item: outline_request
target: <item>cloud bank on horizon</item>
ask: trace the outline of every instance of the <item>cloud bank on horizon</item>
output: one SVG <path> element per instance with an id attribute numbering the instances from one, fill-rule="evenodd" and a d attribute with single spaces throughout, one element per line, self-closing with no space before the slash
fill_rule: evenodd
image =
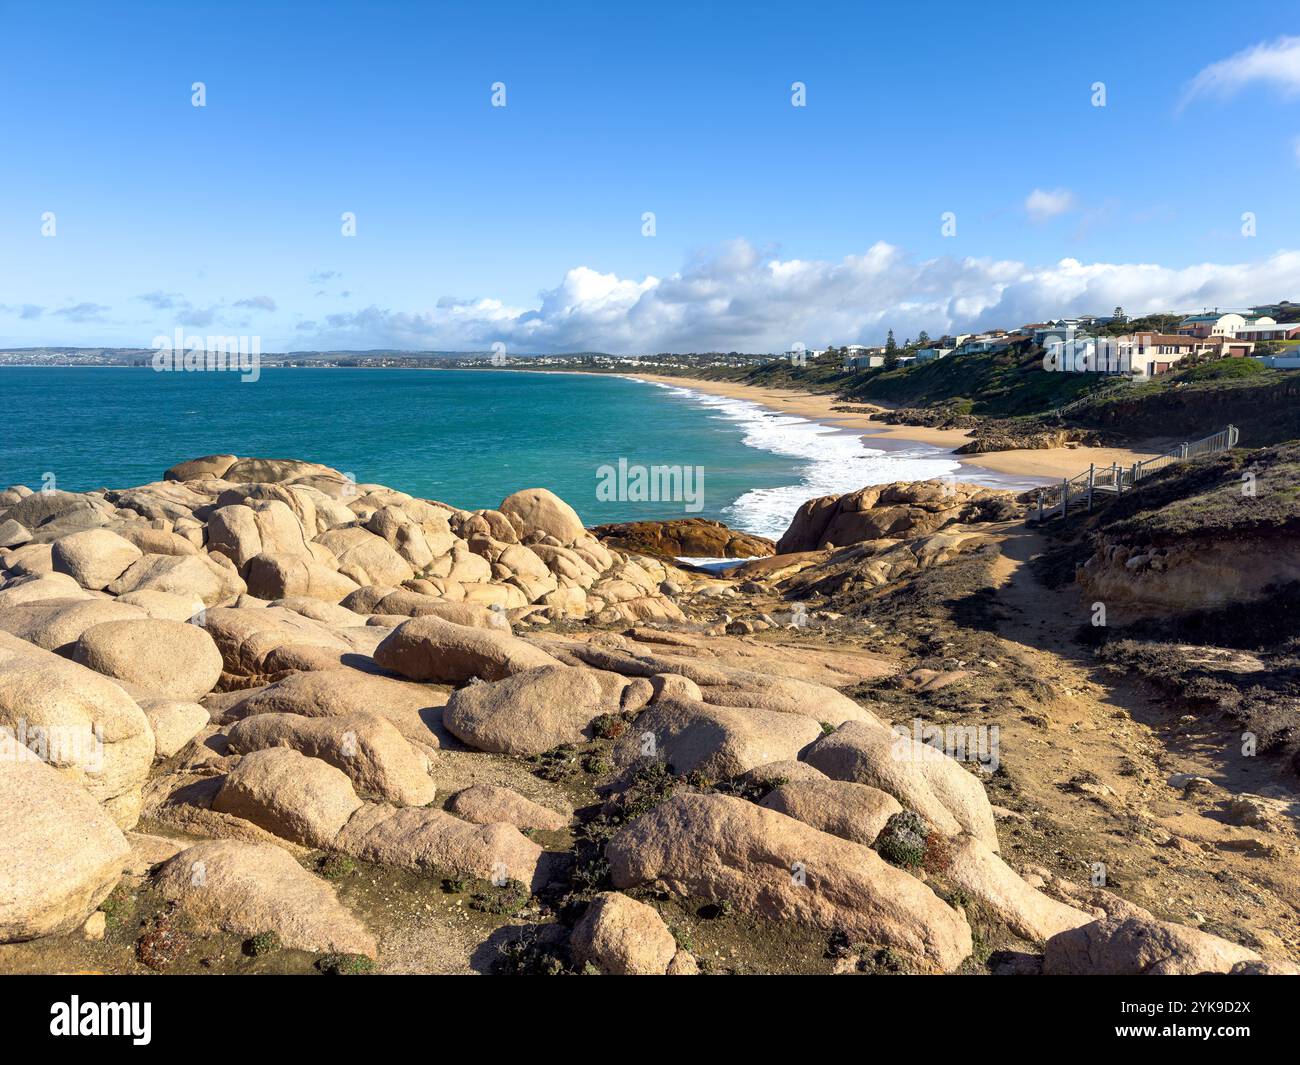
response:
<path id="1" fill-rule="evenodd" d="M 918 260 L 885 241 L 836 262 L 768 258 L 748 241 L 737 239 L 700 256 L 672 277 L 629 279 L 579 266 L 568 271 L 559 285 L 542 293 L 538 307 L 512 307 L 494 299 L 442 300 L 431 310 L 407 311 L 374 306 L 305 323 L 302 340 L 320 348 L 395 348 L 417 350 L 479 350 L 499 341 L 515 352 L 603 351 L 622 354 L 731 350 L 755 352 L 789 350 L 797 341 L 811 348 L 830 343 L 880 343 L 891 327 L 900 340 L 926 330 L 931 334 L 1008 327 L 1074 313 L 1106 314 L 1119 304 L 1132 314 L 1242 306 L 1297 296 L 1300 291 L 1300 251 L 1281 251 L 1256 262 L 1197 264 L 1175 269 L 1152 263 L 1085 263 L 1070 257 L 1039 267 L 1015 261 L 946 257 Z"/>

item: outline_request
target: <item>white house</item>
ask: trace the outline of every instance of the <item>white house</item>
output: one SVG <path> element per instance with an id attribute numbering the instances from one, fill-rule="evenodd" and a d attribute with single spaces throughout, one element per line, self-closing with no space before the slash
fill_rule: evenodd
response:
<path id="1" fill-rule="evenodd" d="M 1245 327 L 1251 322 L 1258 320 L 1260 316 L 1233 312 L 1222 312 L 1217 309 L 1185 318 L 1179 325 L 1178 330 L 1180 334 L 1204 338 L 1211 336 L 1235 336 L 1236 331 Z"/>
<path id="2" fill-rule="evenodd" d="M 994 352 L 1002 350 L 1008 347 L 1014 342 L 1013 338 L 1003 335 L 984 335 L 967 339 L 956 351 L 960 354 Z"/>
<path id="3" fill-rule="evenodd" d="M 1147 331 L 1122 336 L 1049 341 L 1043 363 L 1044 370 L 1060 372 L 1082 372 L 1127 375 L 1142 379 L 1168 372 L 1177 361 L 1201 351 L 1222 347 L 1217 344 L 1208 344 L 1188 335 L 1163 334 Z"/>
<path id="4" fill-rule="evenodd" d="M 1235 328 L 1231 334 L 1234 339 L 1260 341 L 1274 341 L 1295 339 L 1300 336 L 1300 322 L 1279 323 L 1270 317 L 1264 316 L 1255 321 Z"/>

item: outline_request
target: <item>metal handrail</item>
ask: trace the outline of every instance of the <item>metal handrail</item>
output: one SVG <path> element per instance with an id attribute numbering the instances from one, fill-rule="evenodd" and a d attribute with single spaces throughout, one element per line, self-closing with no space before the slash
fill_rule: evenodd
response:
<path id="1" fill-rule="evenodd" d="M 1086 506 L 1087 512 L 1092 510 L 1095 492 L 1119 495 L 1136 487 L 1140 481 L 1173 464 L 1229 450 L 1238 444 L 1239 429 L 1229 424 L 1225 429 L 1196 441 L 1182 444 L 1166 453 L 1122 467 L 1117 463 L 1099 468 L 1094 465 L 1072 478 L 1063 478 L 1059 487 L 1053 486 L 1038 490 L 1036 515 L 1030 515 L 1040 523 L 1058 514 L 1066 518 L 1071 506 Z"/>
<path id="2" fill-rule="evenodd" d="M 1087 394 L 1075 400 L 1047 412 L 1049 416 L 1057 416 L 1093 403 L 1099 399 L 1112 393 L 1131 386 L 1133 382 L 1127 379 L 1116 385 L 1111 385 Z"/>

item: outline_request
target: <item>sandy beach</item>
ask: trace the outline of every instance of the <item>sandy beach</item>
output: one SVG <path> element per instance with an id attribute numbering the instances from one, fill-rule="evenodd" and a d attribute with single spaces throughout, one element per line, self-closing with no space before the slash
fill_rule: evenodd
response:
<path id="1" fill-rule="evenodd" d="M 867 414 L 833 410 L 844 403 L 832 395 L 663 375 L 623 374 L 625 376 L 732 398 L 741 399 L 837 428 L 860 430 L 868 445 L 888 448 L 893 441 L 898 446 L 917 443 L 953 450 L 970 441 L 965 430 L 943 430 L 917 426 L 891 425 L 872 420 Z M 1178 441 L 1153 439 L 1140 448 L 1074 447 L 1032 450 L 1024 449 L 953 457 L 962 464 L 1021 479 L 1049 482 L 1084 472 L 1090 464 L 1109 466 L 1113 463 L 1128 465 L 1163 452 Z M 852 406 L 886 408 L 855 401 Z"/>

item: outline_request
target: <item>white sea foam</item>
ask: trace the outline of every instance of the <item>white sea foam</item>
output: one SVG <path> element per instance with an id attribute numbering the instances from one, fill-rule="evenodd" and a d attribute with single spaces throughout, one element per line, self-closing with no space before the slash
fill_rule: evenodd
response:
<path id="1" fill-rule="evenodd" d="M 786 486 L 753 488 L 723 510 L 723 519 L 735 529 L 779 539 L 799 506 L 809 498 L 852 491 L 867 486 L 898 481 L 909 481 L 960 475 L 961 465 L 941 449 L 922 444 L 895 452 L 865 447 L 858 432 L 837 429 L 797 416 L 775 411 L 750 401 L 698 392 L 688 388 L 652 382 L 679 396 L 713 410 L 717 417 L 733 422 L 742 432 L 745 445 L 797 459 L 799 483 Z"/>

